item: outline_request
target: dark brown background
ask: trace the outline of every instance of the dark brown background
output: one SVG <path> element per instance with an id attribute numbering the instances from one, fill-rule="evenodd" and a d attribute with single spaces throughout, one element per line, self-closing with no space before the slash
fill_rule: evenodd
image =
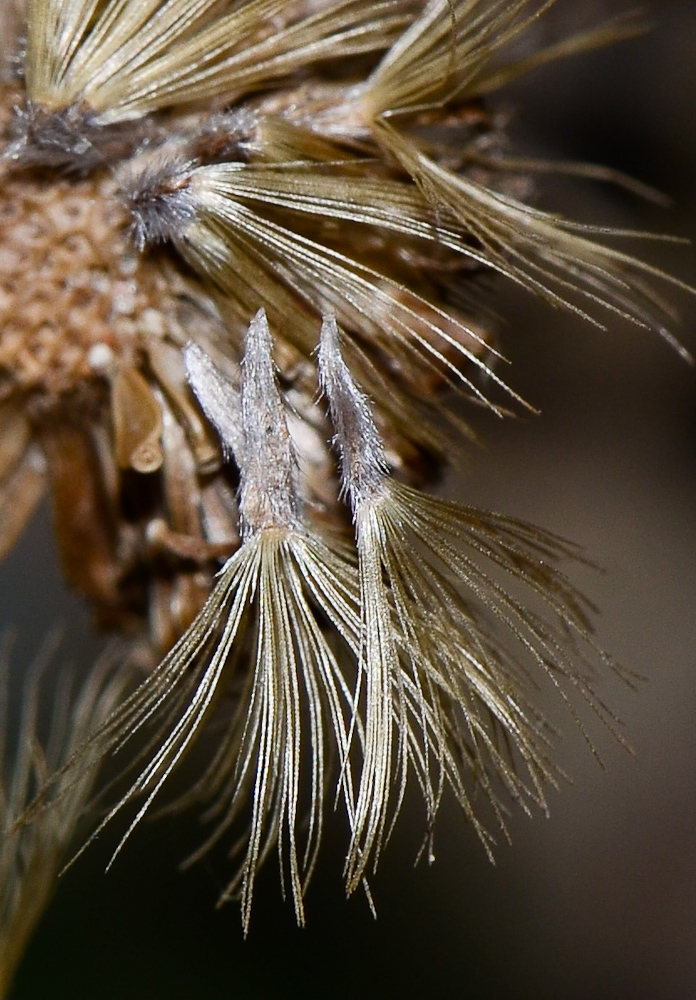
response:
<path id="1" fill-rule="evenodd" d="M 434 866 L 413 868 L 421 819 L 417 801 L 409 805 L 373 886 L 380 918 L 374 923 L 362 898 L 344 902 L 340 878 L 343 829 L 328 843 L 307 903 L 309 929 L 295 929 L 290 905 L 280 903 L 275 862 L 261 876 L 249 941 L 243 943 L 235 907 L 212 911 L 223 875 L 212 863 L 180 876 L 174 868 L 191 836 L 174 823 L 145 824 L 108 876 L 102 872 L 115 833 L 108 834 L 65 878 L 29 953 L 16 985 L 15 1000 L 219 1000 L 231 998 L 371 998 L 452 996 L 482 1000 L 687 1000 L 696 992 L 696 373 L 654 336 L 618 325 L 605 334 L 512 295 L 503 310 L 511 319 L 504 333 L 512 384 L 543 411 L 537 420 L 481 424 L 489 449 L 473 456 L 466 475 L 448 485 L 451 494 L 534 520 L 582 543 L 606 572 L 575 575 L 602 610 L 599 638 L 618 658 L 649 678 L 636 695 L 618 686 L 609 688 L 635 750 L 635 759 L 597 733 L 607 770 L 599 769 L 567 718 L 561 757 L 574 782 L 552 796 L 552 818 L 512 816 L 513 846 L 501 845 L 493 868 L 453 806 L 442 812 Z M 507 102 L 518 110 L 515 131 L 529 152 L 611 163 L 674 195 L 677 209 L 666 212 L 605 189 L 557 181 L 546 204 L 600 222 L 693 235 L 696 216 L 694 109 L 696 94 L 696 4 L 691 0 L 654 9 L 655 31 L 648 37 L 541 71 L 508 93 Z M 34 651 L 47 622 L 67 619 L 72 658 L 84 665 L 94 647 L 75 601 L 61 592 L 46 518 L 1 570 L 2 620 L 25 630 L 18 657 Z M 648 245 L 635 248 L 696 284 L 694 250 Z M 674 297 L 683 314 L 683 342 L 696 352 L 696 305 L 683 295 Z"/>

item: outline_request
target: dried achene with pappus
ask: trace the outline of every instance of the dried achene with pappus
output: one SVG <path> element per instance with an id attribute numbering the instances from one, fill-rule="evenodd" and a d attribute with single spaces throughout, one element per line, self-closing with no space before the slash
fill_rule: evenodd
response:
<path id="1" fill-rule="evenodd" d="M 534 49 L 525 41 L 553 3 L 527 0 L 30 0 L 0 0 L 2 57 L 0 199 L 0 553 L 12 548 L 46 489 L 51 492 L 58 543 L 67 578 L 92 604 L 101 623 L 137 637 L 161 663 L 87 744 L 85 761 L 109 753 L 140 728 L 150 730 L 149 759 L 115 810 L 141 798 L 137 821 L 211 718 L 227 710 L 231 719 L 205 777 L 188 798 L 212 803 L 215 842 L 251 813 L 247 833 L 233 839 L 242 862 L 228 892 L 240 892 L 247 927 L 255 874 L 263 857 L 277 845 L 298 918 L 321 836 L 322 806 L 336 781 L 351 832 L 345 871 L 348 890 L 366 884 L 412 776 L 423 790 L 428 836 L 445 786 L 450 786 L 487 846 L 491 838 L 471 805 L 471 783 L 479 785 L 502 823 L 503 794 L 544 805 L 544 787 L 555 780 L 548 728 L 531 703 L 530 674 L 547 678 L 567 700 L 574 689 L 604 717 L 594 690 L 595 672 L 608 659 L 592 645 L 590 611 L 556 565 L 576 550 L 555 537 L 509 518 L 426 497 L 419 489 L 471 436 L 456 394 L 499 414 L 524 404 L 501 378 L 490 316 L 507 279 L 597 325 L 619 317 L 671 339 L 669 310 L 651 283 L 690 288 L 620 248 L 628 234 L 571 221 L 529 205 L 535 186 L 509 149 L 493 94 L 513 78 L 550 60 L 631 36 L 639 26 L 628 17 Z"/>
<path id="2" fill-rule="evenodd" d="M 573 687 L 611 728 L 615 722 L 594 692 L 598 666 L 615 667 L 592 640 L 586 602 L 554 565 L 574 550 L 553 535 L 513 519 L 427 496 L 390 478 L 383 444 L 369 405 L 343 360 L 335 317 L 324 318 L 317 364 L 340 456 L 342 486 L 354 514 L 356 553 L 340 535 L 313 527 L 296 489 L 297 460 L 275 374 L 268 320 L 261 309 L 247 330 L 240 394 L 194 346 L 188 352 L 192 385 L 240 468 L 240 548 L 225 563 L 201 612 L 159 665 L 96 732 L 59 778 L 92 766 L 97 757 L 115 755 L 128 774 L 132 737 L 147 733 L 146 751 L 136 757 L 139 772 L 93 836 L 130 804 L 137 808 L 117 853 L 204 732 L 217 742 L 209 766 L 175 807 L 200 805 L 213 830 L 193 859 L 227 836 L 237 869 L 222 898 L 241 895 L 243 927 L 248 930 L 256 871 L 263 858 L 276 847 L 299 924 L 305 922 L 303 901 L 321 838 L 325 799 L 341 795 L 350 831 L 345 873 L 348 892 L 366 883 L 400 807 L 410 775 L 423 792 L 429 840 L 445 785 L 450 786 L 489 853 L 493 840 L 471 803 L 472 785 L 480 787 L 500 826 L 505 829 L 501 793 L 546 808 L 544 788 L 559 778 L 550 756 L 552 732 L 530 702 L 532 668 L 558 688 L 564 699 Z M 512 596 L 495 572 L 529 599 Z M 329 776 L 336 771 L 338 787 L 329 793 Z"/>

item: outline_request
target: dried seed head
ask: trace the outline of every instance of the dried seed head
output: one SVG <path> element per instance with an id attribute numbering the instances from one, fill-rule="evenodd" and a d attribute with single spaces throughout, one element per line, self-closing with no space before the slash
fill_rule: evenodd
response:
<path id="1" fill-rule="evenodd" d="M 631 32 L 620 25 L 510 59 L 508 44 L 551 4 L 542 0 L 242 0 L 233 4 L 194 0 L 29 0 L 25 73 L 2 87 L 0 113 L 6 147 L 0 163 L 0 362 L 4 377 L 0 429 L 0 553 L 17 537 L 47 477 L 52 486 L 59 542 L 70 578 L 124 627 L 133 611 L 149 614 L 152 640 L 166 647 L 186 628 L 169 655 L 76 758 L 76 770 L 151 725 L 145 768 L 114 811 L 140 798 L 139 819 L 216 710 L 223 713 L 220 747 L 197 794 L 218 812 L 213 841 L 234 827 L 245 800 L 252 806 L 238 879 L 247 926 L 256 869 L 265 854 L 278 843 L 298 916 L 319 838 L 328 744 L 335 744 L 351 839 L 345 874 L 352 890 L 378 856 L 412 774 L 422 787 L 430 831 L 445 783 L 450 784 L 487 846 L 490 839 L 470 801 L 469 778 L 480 785 L 500 818 L 498 787 L 543 804 L 543 784 L 554 780 L 544 724 L 528 700 L 526 673 L 546 675 L 562 694 L 572 686 L 600 711 L 583 658 L 599 661 L 581 599 L 555 567 L 571 550 L 556 538 L 499 516 L 433 500 L 389 479 L 386 464 L 420 481 L 471 432 L 439 395 L 449 384 L 501 415 L 500 395 L 521 402 L 496 373 L 487 322 L 473 306 L 478 275 L 491 270 L 595 322 L 595 306 L 663 332 L 669 312 L 647 280 L 677 281 L 606 243 L 615 233 L 588 228 L 523 204 L 530 185 L 499 156 L 503 129 L 488 109 L 485 95 L 527 68 Z M 314 403 L 316 335 L 321 316 L 320 373 L 355 521 L 357 549 L 316 538 L 302 520 L 347 520 L 335 488 L 328 424 Z M 297 465 L 272 358 L 269 322 L 276 338 L 274 356 L 291 391 L 293 438 L 307 460 Z M 310 819 L 304 854 L 298 848 L 304 786 Z M 224 382 L 245 353 L 240 397 Z M 237 462 L 221 465 L 212 431 Z M 354 693 L 336 649 L 359 677 Z M 0 0 L 10 24 L 21 0 Z M 178 355 L 191 340 L 187 356 L 192 396 Z M 240 693 L 236 716 L 221 694 Z"/>

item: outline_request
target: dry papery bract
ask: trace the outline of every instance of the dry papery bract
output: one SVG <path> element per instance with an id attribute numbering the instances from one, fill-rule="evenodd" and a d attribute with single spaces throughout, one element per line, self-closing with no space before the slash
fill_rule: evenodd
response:
<path id="1" fill-rule="evenodd" d="M 0 998 L 7 995 L 18 964 L 32 934 L 55 889 L 57 877 L 77 845 L 75 840 L 86 831 L 97 816 L 95 782 L 98 758 L 83 757 L 79 774 L 63 786 L 54 787 L 55 802 L 49 806 L 39 798 L 33 819 L 23 822 L 22 815 L 46 782 L 48 775 L 70 759 L 94 729 L 104 722 L 123 697 L 127 673 L 115 651 L 105 654 L 78 689 L 69 672 L 62 671 L 58 684 L 47 683 L 49 670 L 54 673 L 55 642 L 49 642 L 31 666 L 23 683 L 19 720 L 10 719 L 8 703 L 10 664 L 8 636 L 3 637 L 0 669 L 0 879 Z M 42 739 L 41 716 L 51 715 L 46 738 Z M 46 707 L 47 695 L 51 696 L 50 714 Z"/>
<path id="2" fill-rule="evenodd" d="M 204 729 L 218 738 L 218 751 L 187 800 L 207 803 L 213 842 L 229 836 L 239 867 L 227 894 L 240 893 L 247 928 L 257 865 L 276 846 L 299 921 L 321 833 L 324 800 L 338 795 L 348 819 L 347 888 L 354 891 L 374 868 L 412 775 L 424 795 L 428 839 L 445 785 L 451 787 L 489 850 L 491 838 L 470 799 L 478 786 L 502 825 L 505 794 L 544 806 L 544 787 L 555 780 L 549 729 L 532 704 L 535 681 L 548 680 L 566 700 L 574 690 L 613 726 L 594 690 L 595 672 L 610 662 L 591 640 L 590 610 L 556 565 L 579 554 L 566 541 L 509 518 L 427 497 L 416 490 L 473 435 L 450 389 L 499 415 L 522 402 L 502 378 L 494 331 L 495 294 L 505 278 L 597 325 L 620 317 L 672 340 L 672 309 L 650 284 L 692 289 L 615 245 L 634 234 L 584 225 L 526 204 L 543 164 L 514 161 L 492 94 L 523 71 L 636 33 L 638 21 L 623 18 L 534 50 L 524 40 L 553 3 L 540 0 L 163 0 L 29 0 L 16 67 L 2 76 L 0 193 L 0 555 L 13 546 L 48 484 L 53 496 L 57 538 L 68 580 L 92 601 L 101 623 L 138 635 L 157 666 L 77 756 L 65 775 L 114 750 L 126 761 L 134 733 L 147 735 L 143 769 L 112 812 L 134 803 L 136 824 Z M 613 172 L 576 164 L 577 172 L 622 181 Z M 330 415 L 316 398 L 321 380 Z M 0 13 L 23 9 L 5 0 Z"/>

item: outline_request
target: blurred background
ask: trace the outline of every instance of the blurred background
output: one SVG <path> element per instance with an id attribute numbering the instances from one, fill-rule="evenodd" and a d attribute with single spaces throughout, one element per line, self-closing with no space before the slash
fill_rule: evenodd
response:
<path id="1" fill-rule="evenodd" d="M 191 843 L 191 823 L 144 823 L 108 875 L 103 871 L 117 834 L 109 830 L 63 879 L 18 975 L 13 1000 L 275 1000 L 317 998 L 463 997 L 473 1000 L 682 1000 L 696 996 L 696 375 L 665 342 L 616 322 L 610 332 L 599 331 L 511 293 L 500 307 L 509 324 L 501 331 L 514 388 L 541 410 L 540 417 L 478 424 L 486 447 L 472 455 L 466 473 L 444 484 L 449 495 L 532 520 L 579 542 L 603 571 L 580 570 L 572 576 L 600 607 L 598 640 L 622 662 L 648 679 L 634 692 L 611 682 L 603 690 L 621 718 L 635 756 L 593 729 L 605 768 L 599 767 L 569 717 L 553 716 L 564 730 L 559 759 L 573 781 L 551 795 L 551 817 L 511 815 L 512 845 L 501 843 L 493 867 L 454 805 L 445 804 L 435 840 L 436 864 L 413 867 L 423 823 L 418 801 L 409 802 L 372 887 L 379 916 L 375 923 L 363 898 L 344 900 L 340 875 L 345 844 L 341 820 L 329 835 L 307 902 L 308 929 L 296 929 L 291 905 L 281 901 L 275 862 L 269 862 L 259 881 L 249 939 L 243 942 L 236 906 L 213 909 L 226 872 L 211 862 L 181 874 L 176 867 Z M 595 222 L 694 237 L 696 229 L 696 135 L 692 124 L 696 89 L 696 2 L 656 5 L 650 35 L 549 67 L 508 89 L 503 104 L 514 113 L 512 132 L 524 153 L 610 164 L 670 194 L 675 207 L 665 210 L 604 186 L 550 178 L 543 205 Z M 63 590 L 51 538 L 50 515 L 46 512 L 0 571 L 3 625 L 15 625 L 21 637 L 13 658 L 17 668 L 35 652 L 48 623 L 65 623 L 67 655 L 79 666 L 87 666 L 98 645 L 78 602 Z M 696 257 L 693 248 L 648 244 L 630 248 L 696 285 Z M 696 303 L 675 292 L 683 343 L 696 353 Z"/>

